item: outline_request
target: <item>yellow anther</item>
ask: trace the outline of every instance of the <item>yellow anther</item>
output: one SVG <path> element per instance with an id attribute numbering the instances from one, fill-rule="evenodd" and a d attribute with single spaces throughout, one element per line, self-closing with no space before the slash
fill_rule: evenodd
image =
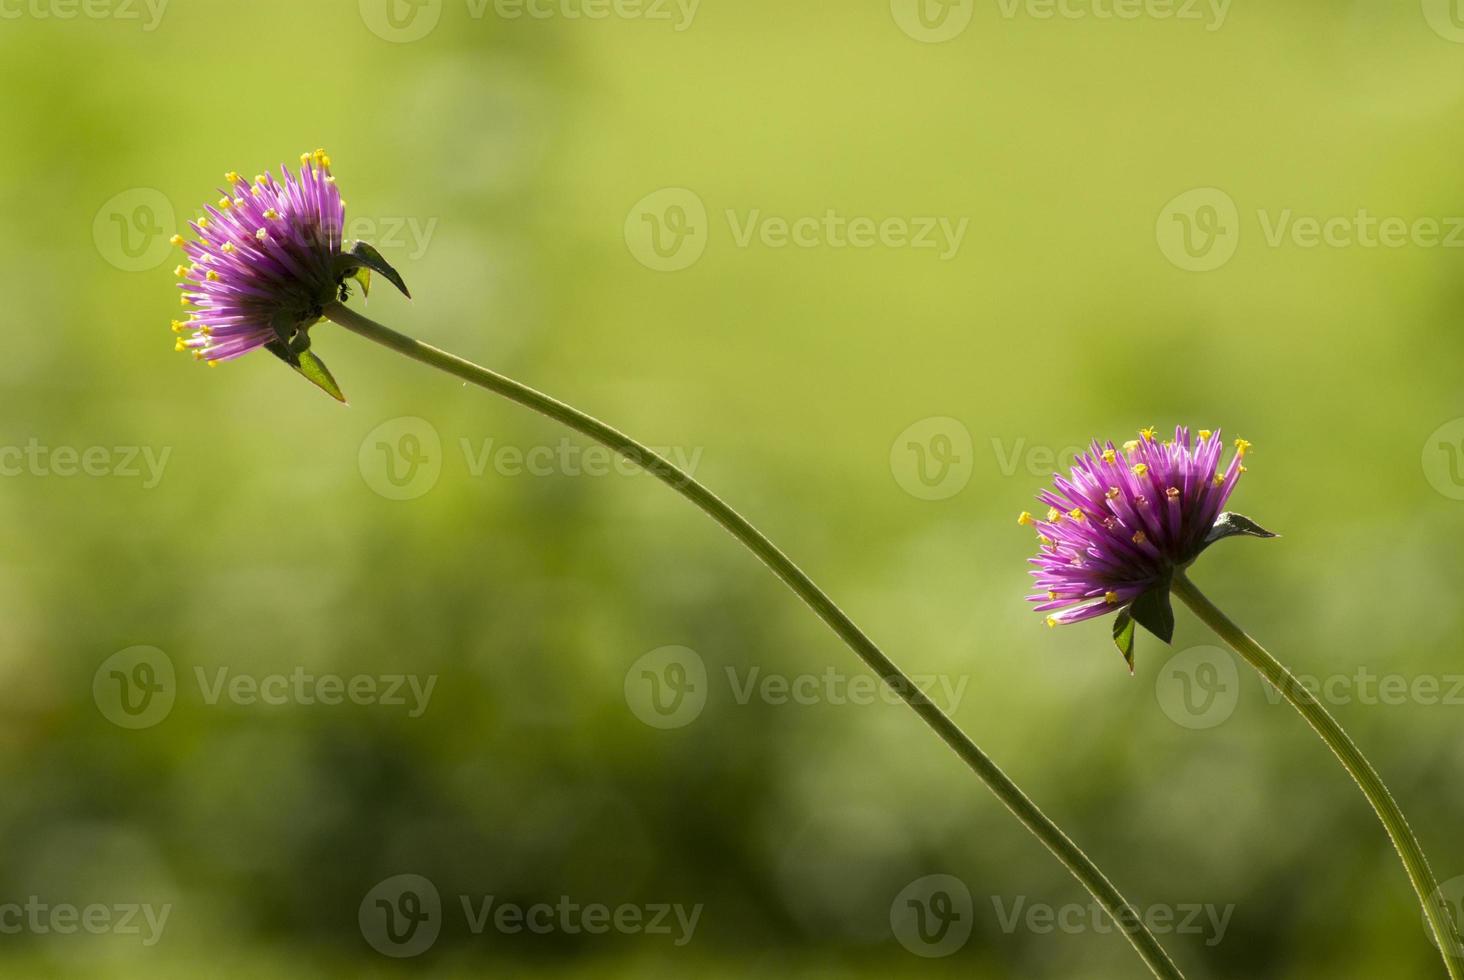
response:
<path id="1" fill-rule="evenodd" d="M 266 175 L 261 174 L 256 176 L 254 181 L 258 188 L 262 188 L 268 185 L 269 179 Z"/>
<path id="2" fill-rule="evenodd" d="M 1135 475 L 1142 477 L 1146 475 L 1149 469 L 1147 464 L 1140 463 L 1133 466 L 1132 470 Z"/>
<path id="3" fill-rule="evenodd" d="M 180 265 L 175 268 L 174 276 L 181 278 L 185 277 L 189 271 L 188 266 Z"/>
<path id="4" fill-rule="evenodd" d="M 185 341 L 181 338 L 178 338 L 175 343 L 175 347 L 174 348 L 175 352 L 184 352 L 187 348 Z"/>
<path id="5" fill-rule="evenodd" d="M 1111 449 L 1103 451 L 1102 456 L 1103 460 L 1108 463 L 1112 463 L 1116 461 L 1116 452 Z"/>
<path id="6" fill-rule="evenodd" d="M 219 281 L 220 277 L 218 273 L 214 271 L 210 270 L 206 275 L 206 280 L 215 282 Z"/>
<path id="7" fill-rule="evenodd" d="M 1123 448 L 1126 453 L 1132 454 L 1137 448 L 1139 444 L 1137 440 L 1131 440 L 1123 443 Z"/>
<path id="8" fill-rule="evenodd" d="M 324 181 L 329 184 L 335 184 L 337 179 L 333 176 L 327 176 Z"/>
<path id="9" fill-rule="evenodd" d="M 1118 594 L 1112 591 L 1105 592 L 1105 602 L 1110 605 L 1118 603 Z"/>
<path id="10" fill-rule="evenodd" d="M 264 212 L 264 217 L 268 220 L 274 221 L 279 219 L 280 215 L 275 209 L 271 208 Z"/>
<path id="11" fill-rule="evenodd" d="M 191 300 L 189 296 L 185 295 L 180 297 L 180 305 L 186 307 L 190 304 Z"/>
<path id="12" fill-rule="evenodd" d="M 1085 515 L 1081 508 L 1075 508 L 1068 512 L 1068 516 L 1072 518 L 1075 521 L 1080 522 L 1084 520 Z"/>
<path id="13" fill-rule="evenodd" d="M 183 321 L 173 320 L 171 324 L 171 328 L 174 333 L 181 333 L 188 328 L 187 326 Z"/>
<path id="14" fill-rule="evenodd" d="M 1242 464 L 1238 467 L 1238 471 L 1241 475 L 1247 472 L 1247 467 Z"/>
<path id="15" fill-rule="evenodd" d="M 182 247 L 185 243 L 185 239 L 179 234 L 174 234 L 170 239 L 170 243 L 177 247 Z"/>
<path id="16" fill-rule="evenodd" d="M 1048 522 L 1055 522 L 1060 520 L 1061 514 L 1056 508 L 1049 508 L 1047 515 Z"/>
<path id="17" fill-rule="evenodd" d="M 1054 601 L 1058 600 L 1059 596 L 1058 592 L 1054 590 L 1049 590 L 1047 594 L 1050 601 Z"/>
<path id="18" fill-rule="evenodd" d="M 1050 539 L 1044 535 L 1038 534 L 1037 539 L 1041 545 L 1051 545 L 1052 543 L 1051 539 Z"/>
<path id="19" fill-rule="evenodd" d="M 236 248 L 234 244 L 230 242 L 226 242 L 221 247 L 221 251 L 225 254 L 232 254 L 235 252 Z"/>
<path id="20" fill-rule="evenodd" d="M 1142 531 L 1137 531 L 1132 537 L 1133 544 L 1142 545 L 1147 539 L 1146 534 Z"/>
<path id="21" fill-rule="evenodd" d="M 208 367 L 212 368 L 216 368 L 219 366 L 220 362 L 216 360 L 209 360 L 207 363 Z"/>
<path id="22" fill-rule="evenodd" d="M 313 155 L 315 162 L 320 167 L 328 169 L 331 164 L 331 159 L 324 149 L 318 148 Z"/>
<path id="23" fill-rule="evenodd" d="M 1153 441 L 1156 435 L 1156 430 L 1151 426 L 1140 430 L 1140 434 L 1142 438 L 1148 441 Z"/>
<path id="24" fill-rule="evenodd" d="M 1050 627 L 1055 627 L 1059 624 L 1055 616 L 1047 616 L 1045 622 Z"/>
<path id="25" fill-rule="evenodd" d="M 199 218 L 197 224 L 200 229 L 207 229 L 210 225 L 210 221 L 207 215 Z"/>
<path id="26" fill-rule="evenodd" d="M 1214 487 L 1219 487 L 1223 484 L 1224 480 L 1223 474 L 1217 473 L 1214 477 L 1212 483 Z"/>
<path id="27" fill-rule="evenodd" d="M 1234 445 L 1239 456 L 1244 456 L 1251 447 L 1252 443 L 1242 438 L 1240 439 L 1236 439 Z"/>
<path id="28" fill-rule="evenodd" d="M 1034 519 L 1030 512 L 1023 511 L 1018 517 L 1017 521 L 1020 526 L 1030 526 L 1034 523 Z"/>
<path id="29" fill-rule="evenodd" d="M 1212 430 L 1199 430 L 1198 435 L 1201 440 L 1208 440 L 1212 434 Z"/>
<path id="30" fill-rule="evenodd" d="M 1112 500 L 1116 499 L 1121 495 L 1121 490 L 1117 487 L 1110 487 L 1106 492 L 1107 499 Z"/>
<path id="31" fill-rule="evenodd" d="M 312 153 L 302 153 L 300 156 L 300 161 L 303 166 L 308 166 L 312 160 Z"/>
<path id="32" fill-rule="evenodd" d="M 255 235 L 256 239 L 262 243 L 266 241 L 268 237 L 268 233 L 265 228 L 261 228 L 256 231 Z"/>
<path id="33" fill-rule="evenodd" d="M 227 197 L 223 197 L 218 202 L 218 207 L 222 210 L 229 210 L 233 205 L 233 201 Z"/>

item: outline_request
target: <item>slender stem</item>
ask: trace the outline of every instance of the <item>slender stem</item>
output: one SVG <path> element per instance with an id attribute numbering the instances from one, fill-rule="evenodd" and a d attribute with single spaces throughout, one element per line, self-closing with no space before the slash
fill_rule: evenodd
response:
<path id="1" fill-rule="evenodd" d="M 933 703 L 795 563 L 749 522 L 692 477 L 646 447 L 595 418 L 513 380 L 382 326 L 337 303 L 324 310 L 327 317 L 350 331 L 418 361 L 510 399 L 603 444 L 648 471 L 684 496 L 745 545 L 820 617 L 830 628 L 955 751 L 1009 810 L 1037 837 L 1105 908 L 1156 977 L 1182 979 L 1181 973 L 1136 913 L 1105 875 L 938 706 Z"/>
<path id="2" fill-rule="evenodd" d="M 1384 826 L 1399 855 L 1442 954 L 1450 977 L 1459 980 L 1464 977 L 1464 943 L 1438 891 L 1438 886 L 1424 854 L 1405 817 L 1375 769 L 1332 716 L 1296 678 L 1263 647 L 1223 613 L 1180 570 L 1173 578 L 1172 590 L 1204 622 L 1286 698 L 1318 734 L 1357 783 Z"/>

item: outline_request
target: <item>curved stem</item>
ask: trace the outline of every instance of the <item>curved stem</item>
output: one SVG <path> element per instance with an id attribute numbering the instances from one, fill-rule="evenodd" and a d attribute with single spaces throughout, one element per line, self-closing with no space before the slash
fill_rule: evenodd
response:
<path id="1" fill-rule="evenodd" d="M 565 425 L 615 451 L 651 473 L 691 501 L 754 553 L 795 593 L 966 762 L 1003 804 L 1053 853 L 1108 912 L 1156 977 L 1183 979 L 1180 972 L 1137 914 L 1102 872 L 939 707 L 928 698 L 797 565 L 742 516 L 682 470 L 628 436 L 590 416 L 518 382 L 377 324 L 338 303 L 323 311 L 329 319 L 355 333 L 413 359 L 505 397 Z"/>
<path id="2" fill-rule="evenodd" d="M 1356 782 L 1377 814 L 1397 850 L 1441 952 L 1450 977 L 1459 980 L 1464 977 L 1464 944 L 1439 894 L 1438 885 L 1421 848 L 1398 805 L 1372 765 L 1322 704 L 1275 658 L 1203 595 L 1181 570 L 1174 575 L 1172 589 L 1190 609 L 1287 699 L 1325 742 Z"/>

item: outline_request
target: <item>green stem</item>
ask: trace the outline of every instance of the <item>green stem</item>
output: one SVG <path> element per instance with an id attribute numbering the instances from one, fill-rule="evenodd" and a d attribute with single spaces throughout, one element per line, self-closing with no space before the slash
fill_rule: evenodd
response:
<path id="1" fill-rule="evenodd" d="M 1464 943 L 1438 892 L 1438 885 L 1421 848 L 1403 814 L 1378 773 L 1338 723 L 1294 675 L 1200 592 L 1181 570 L 1174 575 L 1172 589 L 1191 610 L 1285 697 L 1324 741 L 1358 785 L 1377 814 L 1397 850 L 1441 952 L 1450 977 L 1459 980 L 1464 977 Z"/>
<path id="2" fill-rule="evenodd" d="M 925 695 L 794 562 L 743 517 L 689 475 L 649 449 L 597 419 L 511 379 L 377 324 L 338 303 L 323 311 L 329 319 L 364 338 L 502 396 L 565 425 L 615 451 L 652 474 L 691 501 L 754 553 L 950 746 L 1024 826 L 1048 848 L 1109 913 L 1156 977 L 1182 979 L 1181 973 L 1126 900 L 1101 871 L 940 708 Z"/>

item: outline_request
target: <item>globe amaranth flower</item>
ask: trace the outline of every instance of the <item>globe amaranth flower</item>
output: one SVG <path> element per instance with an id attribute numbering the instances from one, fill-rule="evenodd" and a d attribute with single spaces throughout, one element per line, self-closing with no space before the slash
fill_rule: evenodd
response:
<path id="1" fill-rule="evenodd" d="M 343 238 L 346 210 L 324 149 L 301 155 L 298 174 L 282 165 L 279 178 L 263 173 L 251 182 L 231 171 L 218 201 L 190 225 L 198 240 L 175 235 L 171 242 L 184 250 L 188 262 L 177 267 L 182 306 L 190 310 L 186 320 L 173 320 L 173 332 L 181 334 L 174 346 L 213 366 L 264 347 L 337 397 L 341 394 L 319 359 L 310 354 L 309 328 L 321 320 L 328 305 L 348 298 L 348 279 L 359 279 L 364 291 L 369 288 L 369 269 L 377 269 L 406 293 L 400 278 L 369 244 L 357 243 L 347 252 Z"/>
<path id="2" fill-rule="evenodd" d="M 1024 512 L 1018 522 L 1037 530 L 1040 553 L 1030 560 L 1038 592 L 1028 598 L 1051 626 L 1069 624 L 1117 612 L 1121 617 L 1114 633 L 1130 629 L 1125 657 L 1131 656 L 1131 617 L 1167 642 L 1173 633 L 1168 596 L 1171 575 L 1194 561 L 1209 544 L 1232 533 L 1275 537 L 1245 518 L 1221 512 L 1242 474 L 1250 443 L 1238 438 L 1228 464 L 1221 467 L 1225 449 L 1220 433 L 1202 430 L 1193 438 L 1188 428 L 1176 427 L 1173 438 L 1160 441 L 1152 428 L 1141 431 L 1140 438 L 1118 446 L 1096 442 L 1076 459 L 1069 477 L 1055 476 L 1052 489 L 1043 490 L 1038 499 L 1049 507 L 1045 521 Z"/>

